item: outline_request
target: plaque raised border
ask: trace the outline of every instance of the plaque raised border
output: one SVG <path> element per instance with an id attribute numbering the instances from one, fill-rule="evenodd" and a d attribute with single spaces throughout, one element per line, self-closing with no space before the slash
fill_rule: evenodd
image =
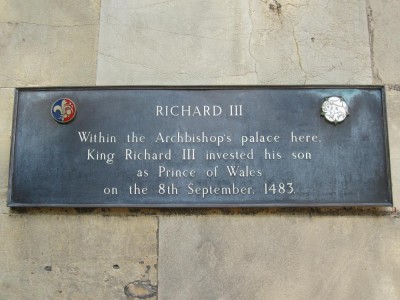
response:
<path id="1" fill-rule="evenodd" d="M 348 86 L 326 85 L 300 86 L 132 86 L 17 88 L 15 92 L 14 114 L 9 179 L 8 206 L 13 207 L 322 207 L 349 206 L 392 206 L 392 198 L 385 93 L 384 86 Z M 215 160 L 205 161 L 203 157 L 194 163 L 183 161 L 176 153 L 181 152 L 184 145 L 165 144 L 150 147 L 154 152 L 172 149 L 177 158 L 167 162 L 168 167 L 195 169 L 198 175 L 195 179 L 148 178 L 149 184 L 156 188 L 163 181 L 168 185 L 176 183 L 183 192 L 178 194 L 159 195 L 153 194 L 140 195 L 127 193 L 127 187 L 136 180 L 135 173 L 129 174 L 129 167 L 136 172 L 138 168 L 134 162 L 119 161 L 112 166 L 99 167 L 98 162 L 84 161 L 90 154 L 78 150 L 89 147 L 82 144 L 77 135 L 78 131 L 108 131 L 117 135 L 122 142 L 105 147 L 110 151 L 112 146 L 119 150 L 130 148 L 122 138 L 137 129 L 149 137 L 159 132 L 172 135 L 178 131 L 200 134 L 201 126 L 208 135 L 214 130 L 220 135 L 230 135 L 236 145 L 226 144 L 221 145 L 186 144 L 197 151 L 234 152 L 244 148 L 244 156 L 249 155 L 251 148 L 259 156 L 248 161 L 251 169 L 262 172 L 260 177 L 231 178 L 226 171 L 213 181 L 202 174 L 214 166 L 237 165 L 244 168 L 247 159 L 240 161 Z M 194 118 L 174 117 L 172 121 L 167 117 L 157 119 L 154 115 L 154 104 L 162 106 L 218 106 L 226 110 L 229 105 L 246 105 L 246 112 L 254 114 L 241 118 L 231 119 L 227 116 L 198 116 Z M 288 140 L 288 133 L 298 129 L 297 135 L 315 135 L 318 147 L 314 147 L 313 160 L 307 164 L 298 164 L 289 161 L 292 149 L 310 149 L 306 147 L 292 147 Z M 205 195 L 200 194 L 188 195 L 188 182 L 202 186 L 225 187 L 231 181 L 240 186 L 252 187 L 262 181 L 267 187 L 256 186 L 246 194 Z M 330 96 L 343 96 L 349 105 L 349 117 L 339 118 L 340 122 L 331 124 L 321 116 L 321 105 Z M 76 119 L 66 124 L 59 124 L 52 120 L 49 107 L 57 100 L 64 97 L 73 99 L 77 106 Z M 109 198 L 98 193 L 97 181 L 104 182 L 104 174 L 109 168 L 111 177 L 120 180 L 122 194 Z M 268 144 L 240 145 L 240 137 L 253 135 L 256 131 L 265 133 L 266 126 L 268 133 L 279 135 L 285 143 Z M 264 194 L 272 177 L 272 184 L 292 184 L 296 186 L 296 194 Z M 142 169 L 152 169 L 153 177 L 159 161 L 136 161 Z M 268 153 L 284 153 L 285 160 L 270 159 L 268 169 L 264 164 Z M 130 118 L 129 110 L 135 106 L 135 100 L 141 105 L 140 113 Z M 54 132 L 59 130 L 70 131 L 66 136 L 71 140 L 70 145 Z M 87 169 L 91 168 L 93 162 L 94 180 L 89 180 Z M 324 154 L 337 156 L 325 164 Z M 142 178 L 139 183 L 146 186 L 146 180 Z M 54 163 L 55 158 L 59 160 L 61 167 Z M 332 183 L 322 177 L 330 176 Z M 119 118 L 126 119 L 126 129 L 123 122 Z M 365 165 L 360 157 L 364 155 Z M 330 190 L 324 194 L 323 189 Z"/>

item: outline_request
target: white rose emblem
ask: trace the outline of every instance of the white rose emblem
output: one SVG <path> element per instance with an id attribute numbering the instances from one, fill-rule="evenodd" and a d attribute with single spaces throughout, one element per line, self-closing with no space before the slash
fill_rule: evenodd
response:
<path id="1" fill-rule="evenodd" d="M 325 98 L 325 100 L 322 105 L 322 111 L 321 115 L 323 115 L 327 121 L 331 122 L 336 124 L 344 121 L 347 116 L 349 115 L 349 111 L 347 103 L 345 102 L 343 98 L 336 96 L 330 96 L 332 97 Z"/>

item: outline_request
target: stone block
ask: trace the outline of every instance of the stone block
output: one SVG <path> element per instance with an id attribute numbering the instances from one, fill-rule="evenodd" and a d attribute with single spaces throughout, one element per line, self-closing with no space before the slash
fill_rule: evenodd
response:
<path id="1" fill-rule="evenodd" d="M 400 117 L 400 92 L 392 89 L 387 89 L 386 93 L 387 101 L 387 106 L 388 128 L 389 134 L 390 154 L 391 174 L 392 180 L 393 202 L 394 206 L 400 209 Z"/>
<path id="2" fill-rule="evenodd" d="M 370 84 L 372 79 L 368 29 L 365 3 L 361 1 L 298 0 L 287 3 L 275 1 L 209 1 L 116 1 L 102 0 L 97 77 L 97 84 L 102 85 L 190 84 L 194 85 L 215 84 Z"/>
<path id="3" fill-rule="evenodd" d="M 249 5 L 249 14 L 252 21 L 252 28 L 249 45 L 249 49 L 254 59 L 258 77 L 258 83 L 272 84 L 371 84 L 371 68 L 370 53 L 365 5 L 364 1 L 332 1 L 326 0 L 266 1 L 250 0 Z"/>
<path id="4" fill-rule="evenodd" d="M 14 89 L 0 89 L 0 213 L 8 211 L 6 207 L 8 184 L 9 163 L 10 155 L 11 136 L 12 120 L 13 119 Z"/>
<path id="5" fill-rule="evenodd" d="M 72 85 L 93 85 L 95 81 L 97 50 L 99 10 L 99 0 L 88 0 L 76 2 L 72 1 L 50 1 L 42 0 L 33 2 L 6 0 L 0 2 L 0 59 L 2 63 L 0 73 L 0 87 L 39 86 Z"/>
<path id="6" fill-rule="evenodd" d="M 400 2 L 396 0 L 367 0 L 367 8 L 370 33 L 372 60 L 372 64 L 374 76 L 374 83 L 381 84 L 399 84 L 400 80 L 400 58 L 397 50 L 400 48 L 400 37 L 398 33 L 398 29 L 400 26 Z"/>
<path id="7" fill-rule="evenodd" d="M 159 259 L 159 300 L 170 299 L 231 299 L 305 299 L 380 299 L 384 300 L 400 298 L 400 287 L 397 282 L 400 275 L 399 247 L 400 231 L 400 219 L 389 216 L 328 216 L 286 215 L 216 216 L 161 217 L 160 222 Z"/>
<path id="8" fill-rule="evenodd" d="M 0 228 L 2 240 L 0 247 L 0 299 L 127 299 L 127 287 L 132 282 L 137 282 L 143 284 L 149 283 L 156 291 L 157 287 L 157 217 L 142 217 L 87 215 L 79 215 L 28 214 L 24 215 L 0 215 Z"/>

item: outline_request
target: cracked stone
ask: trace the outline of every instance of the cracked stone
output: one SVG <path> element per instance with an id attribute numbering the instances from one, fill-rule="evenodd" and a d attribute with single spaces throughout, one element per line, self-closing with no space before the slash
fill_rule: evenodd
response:
<path id="1" fill-rule="evenodd" d="M 102 54 L 98 58 L 97 84 L 203 84 L 254 83 L 258 82 L 255 63 L 249 52 L 249 41 L 251 33 L 251 19 L 248 15 L 248 4 L 243 1 L 235 1 L 229 4 L 217 1 L 170 1 L 153 3 L 151 7 L 142 7 L 139 1 L 130 1 L 117 4 L 115 1 L 105 0 L 102 4 L 99 50 Z"/>
<path id="2" fill-rule="evenodd" d="M 384 83 L 389 84 L 398 84 L 400 81 L 400 57 L 398 54 L 398 50 L 400 47 L 400 37 L 398 33 L 398 29 L 400 26 L 400 1 L 396 0 L 388 0 L 384 1 L 378 0 L 367 0 L 367 9 L 371 48 L 371 63 L 373 70 L 373 77 L 375 85 Z"/>
<path id="3" fill-rule="evenodd" d="M 324 84 L 371 84 L 372 78 L 368 26 L 365 2 L 352 1 L 342 2 L 323 0 L 295 0 L 290 2 L 249 0 L 248 2 L 238 1 L 230 3 L 209 0 L 198 2 L 165 1 L 152 3 L 145 6 L 138 1 L 118 3 L 110 0 L 103 0 L 102 6 L 97 77 L 97 84 L 103 85 L 156 84 Z"/>

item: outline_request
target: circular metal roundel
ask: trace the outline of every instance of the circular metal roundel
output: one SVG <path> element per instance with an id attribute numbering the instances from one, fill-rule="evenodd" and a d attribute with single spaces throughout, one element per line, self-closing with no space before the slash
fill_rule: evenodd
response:
<path id="1" fill-rule="evenodd" d="M 75 117 L 77 111 L 75 103 L 70 99 L 68 98 L 61 98 L 54 102 L 51 108 L 51 113 L 54 120 L 59 123 L 63 124 L 71 122 Z"/>
<path id="2" fill-rule="evenodd" d="M 342 97 L 334 96 L 329 97 L 325 98 L 325 100 L 322 104 L 322 111 L 321 115 L 323 115 L 328 122 L 335 123 L 335 124 L 343 122 L 349 114 L 349 109 L 347 104 Z"/>

